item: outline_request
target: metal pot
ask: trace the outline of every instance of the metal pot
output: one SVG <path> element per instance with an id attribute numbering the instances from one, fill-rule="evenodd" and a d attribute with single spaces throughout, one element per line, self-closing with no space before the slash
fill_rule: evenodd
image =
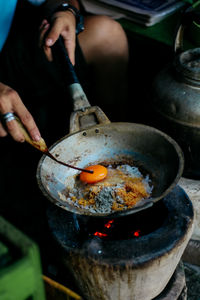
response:
<path id="1" fill-rule="evenodd" d="M 49 149 L 52 154 L 61 160 L 75 166 L 83 168 L 88 165 L 106 162 L 112 163 L 127 162 L 131 162 L 141 170 L 143 174 L 149 174 L 151 180 L 154 187 L 151 197 L 139 202 L 134 208 L 115 212 L 111 215 L 116 216 L 128 214 L 147 208 L 168 194 L 175 186 L 179 180 L 182 174 L 184 161 L 181 149 L 174 140 L 160 131 L 151 127 L 139 124 L 118 122 L 112 124 L 99 107 L 91 107 L 82 89 L 66 54 L 64 53 L 65 57 L 64 61 L 65 65 L 65 69 L 69 69 L 72 76 L 68 73 L 67 76 L 73 77 L 71 82 L 69 88 L 74 105 L 74 111 L 71 116 L 70 123 L 70 133 L 57 142 Z M 93 213 L 86 208 L 82 209 L 70 203 L 65 196 L 66 185 L 69 184 L 72 177 L 78 174 L 76 170 L 67 168 L 52 161 L 49 157 L 43 156 L 39 163 L 37 171 L 37 180 L 40 188 L 46 197 L 55 204 L 68 211 L 78 214 L 84 215 L 107 216 L 112 214 L 98 213 Z M 60 51 L 58 57 L 63 56 L 63 49 L 62 45 L 56 49 Z"/>
<path id="2" fill-rule="evenodd" d="M 182 52 L 183 34 L 188 24 L 193 20 L 199 19 L 200 16 L 198 12 L 188 9 L 184 15 L 183 20 L 177 32 L 175 42 L 175 58 L 173 64 L 169 65 L 157 75 L 153 83 L 153 90 L 152 103 L 153 109 L 156 113 L 159 121 L 158 128 L 171 136 L 176 140 L 183 150 L 185 161 L 184 176 L 199 179 L 200 177 L 200 158 L 199 154 L 200 144 L 200 48 L 192 49 Z"/>

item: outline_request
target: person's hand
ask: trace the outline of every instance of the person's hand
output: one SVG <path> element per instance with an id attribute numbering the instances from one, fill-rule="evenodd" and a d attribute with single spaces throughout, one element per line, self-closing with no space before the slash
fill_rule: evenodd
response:
<path id="1" fill-rule="evenodd" d="M 35 141 L 39 141 L 41 137 L 38 129 L 35 123 L 33 118 L 30 113 L 24 105 L 17 92 L 8 86 L 0 82 L 0 119 L 3 120 L 5 114 L 8 113 L 12 113 L 16 115 L 24 126 L 33 140 Z M 16 120 L 12 120 L 10 121 L 0 122 L 0 137 L 4 137 L 5 136 L 9 133 L 13 138 L 15 140 L 19 142 L 24 142 L 25 139 L 23 134 Z"/>
<path id="2" fill-rule="evenodd" d="M 50 23 L 45 19 L 42 23 L 40 27 L 40 34 L 39 45 L 43 48 L 47 58 L 50 62 L 54 59 L 52 57 L 51 46 L 56 42 L 60 35 L 63 37 L 64 44 L 67 51 L 70 59 L 73 65 L 75 64 L 75 53 L 76 31 L 76 20 L 74 14 L 70 11 L 60 11 L 62 12 L 57 12 L 53 15 L 51 19 L 51 23 Z"/>

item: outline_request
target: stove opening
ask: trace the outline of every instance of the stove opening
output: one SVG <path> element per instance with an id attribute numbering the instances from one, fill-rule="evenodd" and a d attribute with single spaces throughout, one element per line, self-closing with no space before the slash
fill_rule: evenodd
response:
<path id="1" fill-rule="evenodd" d="M 97 237 L 106 240 L 123 240 L 140 238 L 142 236 L 149 234 L 154 231 L 160 228 L 163 224 L 168 214 L 168 210 L 161 200 L 150 208 L 131 215 L 111 219 L 105 218 L 93 218 L 89 219 L 87 223 L 83 226 L 81 232 L 92 238 Z"/>

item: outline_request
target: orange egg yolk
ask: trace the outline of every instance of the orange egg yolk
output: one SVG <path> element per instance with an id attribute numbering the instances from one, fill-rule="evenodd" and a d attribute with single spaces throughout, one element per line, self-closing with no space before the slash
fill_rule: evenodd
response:
<path id="1" fill-rule="evenodd" d="M 92 170 L 93 172 L 94 173 L 81 172 L 80 175 L 80 180 L 83 182 L 91 184 L 94 183 L 98 182 L 104 179 L 107 175 L 107 168 L 101 165 L 94 165 L 84 168 L 87 170 Z"/>

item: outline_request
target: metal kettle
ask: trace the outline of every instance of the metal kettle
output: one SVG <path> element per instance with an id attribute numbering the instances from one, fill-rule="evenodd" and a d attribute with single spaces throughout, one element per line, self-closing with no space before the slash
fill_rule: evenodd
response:
<path id="1" fill-rule="evenodd" d="M 188 9 L 185 13 L 182 21 L 177 31 L 174 45 L 175 55 L 173 63 L 165 67 L 155 78 L 153 82 L 151 102 L 153 112 L 155 112 L 158 122 L 157 124 L 159 128 L 167 133 L 176 140 L 184 152 L 185 162 L 185 166 L 183 176 L 194 179 L 200 179 L 200 48 L 196 48 L 182 51 L 183 39 L 183 34 L 186 27 L 194 20 L 200 22 L 200 16 L 199 12 L 191 9 Z"/>

